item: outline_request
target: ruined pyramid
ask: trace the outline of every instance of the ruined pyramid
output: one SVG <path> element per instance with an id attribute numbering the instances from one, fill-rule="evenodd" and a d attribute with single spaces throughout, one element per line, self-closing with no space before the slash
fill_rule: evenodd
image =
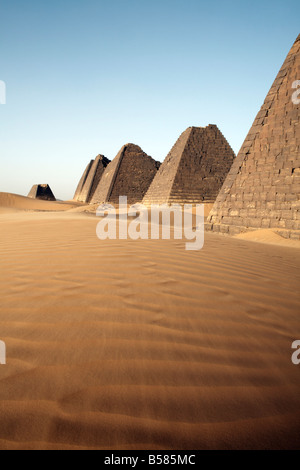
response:
<path id="1" fill-rule="evenodd" d="M 117 205 L 119 201 L 119 196 L 127 196 L 129 204 L 141 202 L 153 179 L 157 173 L 160 164 L 144 153 L 139 146 L 132 144 L 126 144 L 120 151 L 113 161 L 107 167 L 91 200 L 92 203 L 101 203 L 110 202 Z"/>
<path id="2" fill-rule="evenodd" d="M 288 238 L 300 239 L 300 87 L 300 34 L 291 49 L 266 98 L 219 194 L 207 221 L 206 229 L 224 233 L 237 234 L 244 231 L 255 230 L 262 228 L 278 229 L 278 233 Z"/>
<path id="3" fill-rule="evenodd" d="M 73 199 L 80 202 L 89 203 L 93 197 L 96 189 L 106 168 L 110 161 L 102 155 L 98 155 L 95 160 L 91 160 L 82 176 L 80 180 Z"/>
<path id="4" fill-rule="evenodd" d="M 56 201 L 56 199 L 49 185 L 45 184 L 41 184 L 39 185 L 34 185 L 28 195 L 28 197 L 34 199 L 38 199 L 50 201 Z"/>
<path id="5" fill-rule="evenodd" d="M 181 204 L 210 202 L 214 201 L 222 185 L 233 162 L 235 156 L 233 151 L 223 135 L 215 125 L 210 125 L 205 128 L 190 127 L 181 135 L 161 166 L 157 175 L 150 187 L 143 201 L 144 205 L 159 204 L 170 204 L 177 203 Z"/>

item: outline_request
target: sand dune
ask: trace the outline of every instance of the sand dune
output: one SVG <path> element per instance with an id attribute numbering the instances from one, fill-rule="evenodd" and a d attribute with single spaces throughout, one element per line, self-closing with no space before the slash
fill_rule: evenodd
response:
<path id="1" fill-rule="evenodd" d="M 235 237 L 244 240 L 252 241 L 256 242 L 276 245 L 280 245 L 288 247 L 296 248 L 300 248 L 300 241 L 298 240 L 287 239 L 283 237 L 277 233 L 276 229 L 259 229 L 261 230 L 256 230 L 249 232 L 240 234 Z"/>
<path id="2" fill-rule="evenodd" d="M 97 219 L 76 213 L 28 213 L 0 214 L 0 338 L 7 344 L 7 366 L 0 366 L 0 449 L 102 448 L 109 449 L 300 448 L 300 385 L 299 368 L 291 363 L 291 343 L 300 336 L 299 308 L 300 250 L 261 244 L 209 234 L 201 252 L 186 252 L 182 241 L 99 241 L 95 234 Z"/>
<path id="3" fill-rule="evenodd" d="M 72 201 L 66 202 L 53 202 L 34 199 L 14 194 L 0 192 L 0 213 L 14 212 L 21 211 L 65 211 L 71 209 L 71 208 L 80 206 L 80 204 Z"/>

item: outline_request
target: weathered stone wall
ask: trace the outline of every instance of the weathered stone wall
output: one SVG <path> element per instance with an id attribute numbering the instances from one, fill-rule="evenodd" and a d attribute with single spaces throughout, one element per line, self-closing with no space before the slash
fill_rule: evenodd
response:
<path id="1" fill-rule="evenodd" d="M 105 170 L 111 161 L 103 156 L 98 156 L 97 159 L 98 159 L 94 173 L 94 177 L 92 178 L 92 182 L 90 186 L 89 194 L 88 195 L 87 202 L 90 203 L 98 186 L 103 175 Z"/>
<path id="2" fill-rule="evenodd" d="M 146 205 L 167 203 L 168 201 L 177 172 L 181 157 L 188 140 L 191 132 L 191 128 L 189 128 L 182 133 L 177 141 L 174 145 L 161 166 L 147 192 L 142 202 Z"/>
<path id="3" fill-rule="evenodd" d="M 50 201 L 56 201 L 56 199 L 49 185 L 43 185 L 34 185 L 28 195 L 29 198 L 45 200 Z"/>
<path id="4" fill-rule="evenodd" d="M 106 168 L 110 161 L 102 155 L 98 155 L 95 160 L 92 160 L 86 169 L 81 179 L 75 194 L 74 199 L 80 202 L 89 203 L 91 200 L 99 184 L 101 178 Z"/>
<path id="5" fill-rule="evenodd" d="M 79 182 L 73 199 L 76 201 L 78 201 L 80 196 L 80 194 L 85 183 L 91 168 L 94 162 L 94 160 L 91 160 L 89 164 L 87 166 Z"/>
<path id="6" fill-rule="evenodd" d="M 93 196 L 90 203 L 99 203 L 99 204 L 103 203 L 108 202 L 118 170 L 122 160 L 125 148 L 125 145 L 113 160 L 107 167 L 105 170 L 96 190 L 95 191 Z"/>
<path id="7" fill-rule="evenodd" d="M 127 196 L 129 204 L 141 202 L 153 179 L 157 172 L 159 164 L 141 150 L 141 148 L 133 144 L 129 144 L 122 147 L 115 159 L 109 164 L 104 173 L 92 199 L 92 203 L 99 203 L 110 202 L 117 205 L 119 201 L 119 196 Z"/>
<path id="8" fill-rule="evenodd" d="M 218 193 L 231 167 L 235 156 L 233 151 L 223 135 L 215 125 L 210 125 L 205 128 L 190 127 L 182 134 L 166 158 L 143 201 L 146 205 L 167 203 L 168 204 L 176 203 L 183 204 L 191 203 L 212 202 L 216 199 Z"/>
<path id="9" fill-rule="evenodd" d="M 214 202 L 219 192 L 232 165 L 235 156 L 233 151 L 223 135 L 215 125 L 210 125 L 205 128 L 192 127 L 188 140 L 181 157 L 177 172 L 169 198 L 169 203 L 185 203 Z"/>
<path id="10" fill-rule="evenodd" d="M 228 234 L 237 234 L 241 232 L 261 228 L 276 228 L 283 236 L 300 239 L 300 106 L 292 98 L 296 90 L 292 87 L 295 81 L 300 79 L 300 35 L 294 44 L 272 86 L 237 157 L 208 218 L 206 229 Z"/>
<path id="11" fill-rule="evenodd" d="M 77 200 L 82 202 L 89 203 L 95 191 L 106 168 L 110 161 L 103 156 L 99 154 L 93 162 L 79 195 Z"/>
<path id="12" fill-rule="evenodd" d="M 141 148 L 130 143 L 125 149 L 119 168 L 119 170 L 109 198 L 109 201 L 115 204 L 119 203 L 119 196 L 127 196 L 129 205 L 142 201 L 150 185 L 157 173 L 159 165 L 157 162 L 141 150 Z"/>

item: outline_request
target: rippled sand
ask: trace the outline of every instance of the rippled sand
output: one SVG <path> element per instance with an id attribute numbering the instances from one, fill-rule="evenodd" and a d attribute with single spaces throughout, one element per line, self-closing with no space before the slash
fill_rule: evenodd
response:
<path id="1" fill-rule="evenodd" d="M 204 249 L 199 252 L 186 252 L 182 241 L 98 241 L 95 231 L 98 220 L 90 215 L 65 210 L 74 206 L 67 204 L 60 213 L 31 211 L 57 210 L 57 204 L 48 209 L 38 200 L 38 208 L 29 207 L 11 203 L 0 212 L 0 337 L 7 344 L 7 366 L 0 366 L 0 449 L 98 448 L 124 449 L 300 448 L 300 367 L 291 363 L 291 343 L 300 337 L 300 250 L 296 247 L 273 245 L 207 234 Z"/>

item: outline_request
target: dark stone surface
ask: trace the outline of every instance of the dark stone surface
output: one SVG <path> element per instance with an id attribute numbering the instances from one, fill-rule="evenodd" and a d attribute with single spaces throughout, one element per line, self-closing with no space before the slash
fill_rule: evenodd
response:
<path id="1" fill-rule="evenodd" d="M 80 196 L 80 194 L 85 183 L 91 168 L 93 164 L 94 160 L 91 160 L 89 164 L 87 166 L 79 182 L 73 199 L 76 201 L 78 201 Z"/>
<path id="2" fill-rule="evenodd" d="M 215 125 L 210 125 L 205 128 L 190 127 L 181 135 L 166 158 L 153 182 L 150 187 L 143 201 L 146 205 L 168 203 L 190 204 L 215 201 L 218 193 L 231 167 L 235 156 L 233 151 L 223 135 Z"/>
<path id="3" fill-rule="evenodd" d="M 110 162 L 107 158 L 102 155 L 98 155 L 95 160 L 92 160 L 86 169 L 80 181 L 75 194 L 74 199 L 80 202 L 89 203 L 92 199 L 98 185 L 106 168 Z"/>
<path id="4" fill-rule="evenodd" d="M 126 144 L 120 151 L 116 157 L 107 167 L 104 173 L 91 201 L 93 203 L 99 203 L 110 202 L 114 204 L 118 204 L 120 196 L 127 196 L 129 204 L 141 202 L 156 174 L 160 164 L 143 152 L 139 146 L 132 144 Z"/>

